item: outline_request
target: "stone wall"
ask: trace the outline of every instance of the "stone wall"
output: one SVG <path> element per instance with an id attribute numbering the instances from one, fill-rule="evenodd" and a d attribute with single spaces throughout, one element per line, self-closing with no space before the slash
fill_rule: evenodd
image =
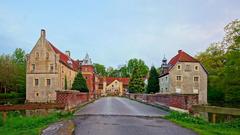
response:
<path id="1" fill-rule="evenodd" d="M 172 107 L 181 109 L 191 111 L 192 105 L 194 105 L 198 104 L 198 95 L 196 94 L 127 94 L 127 96 L 128 98 L 151 104 L 155 104 L 164 106 L 168 107 Z"/>
<path id="2" fill-rule="evenodd" d="M 63 91 L 56 91 L 56 103 L 63 104 L 65 105 L 65 109 L 72 109 L 83 103 L 88 102 L 89 98 L 89 94 L 87 93 L 82 93 L 78 91 L 70 90 L 65 90 Z"/>

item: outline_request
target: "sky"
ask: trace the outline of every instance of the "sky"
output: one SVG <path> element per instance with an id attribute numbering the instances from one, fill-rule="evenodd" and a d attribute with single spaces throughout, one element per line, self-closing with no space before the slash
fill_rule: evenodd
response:
<path id="1" fill-rule="evenodd" d="M 240 0 L 84 0 L 37 0 L 33 1 L 25 0 L 2 0 L 0 3 L 0 54 L 6 54 L 11 53 L 17 48 L 22 48 L 28 53 L 31 51 L 40 36 L 40 30 L 45 28 L 47 39 L 63 52 L 67 50 L 71 50 L 71 56 L 75 59 L 82 59 L 88 52 L 93 62 L 115 67 L 126 63 L 129 59 L 134 58 L 143 59 L 148 66 L 160 66 L 162 58 L 165 56 L 169 60 L 181 49 L 193 56 L 206 49 L 211 43 L 221 41 L 224 35 L 224 28 L 229 22 L 240 18 Z"/>

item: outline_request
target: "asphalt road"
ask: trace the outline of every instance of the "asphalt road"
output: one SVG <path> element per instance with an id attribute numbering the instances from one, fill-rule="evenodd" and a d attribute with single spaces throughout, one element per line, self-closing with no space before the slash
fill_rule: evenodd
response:
<path id="1" fill-rule="evenodd" d="M 159 117 L 160 116 L 167 115 L 167 112 L 154 107 L 150 106 L 134 101 L 125 98 L 113 97 L 105 97 L 107 98 L 102 98 L 87 106 L 77 112 L 76 111 L 74 122 L 76 126 L 74 131 L 75 135 L 197 135 L 190 130 L 183 128 L 172 123 L 166 120 Z"/>

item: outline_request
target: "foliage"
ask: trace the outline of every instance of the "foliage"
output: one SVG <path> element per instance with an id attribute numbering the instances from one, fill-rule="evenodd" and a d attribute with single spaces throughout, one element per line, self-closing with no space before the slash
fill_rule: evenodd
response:
<path id="1" fill-rule="evenodd" d="M 81 72 L 78 72 L 76 76 L 72 85 L 72 90 L 79 90 L 81 92 L 89 92 L 86 82 L 86 81 Z"/>
<path id="2" fill-rule="evenodd" d="M 25 93 L 26 83 L 26 64 L 25 55 L 25 51 L 19 48 L 17 48 L 12 55 L 4 55 L 4 54 L 0 56 L 0 92 L 2 92 L 6 93 L 14 91 L 20 93 Z"/>
<path id="3" fill-rule="evenodd" d="M 93 65 L 96 73 L 101 76 L 106 76 L 107 74 L 107 72 L 105 66 L 101 64 L 95 63 Z"/>
<path id="4" fill-rule="evenodd" d="M 67 83 L 67 79 L 66 74 L 64 80 L 65 78 L 65 84 L 64 87 L 66 91 L 68 88 Z"/>
<path id="5" fill-rule="evenodd" d="M 128 87 L 129 93 L 140 93 L 144 92 L 144 79 L 143 81 L 144 77 L 143 79 L 142 76 L 139 71 L 139 67 L 135 67 L 133 70 L 132 77 L 131 75 L 129 85 Z"/>
<path id="6" fill-rule="evenodd" d="M 189 128 L 193 130 L 199 134 L 204 135 L 227 135 L 225 134 L 232 135 L 238 135 L 240 131 L 240 119 L 238 119 L 224 123 L 220 123 L 214 124 L 210 123 L 199 117 L 195 117 L 185 113 L 173 112 L 172 112 L 167 116 L 165 118 L 182 126 L 186 128 Z"/>
<path id="7" fill-rule="evenodd" d="M 154 93 L 158 92 L 160 88 L 159 87 L 159 75 L 155 67 L 153 65 L 150 70 L 148 81 L 148 84 L 146 90 L 147 93 Z"/>
<path id="8" fill-rule="evenodd" d="M 106 69 L 104 65 L 98 64 L 96 63 L 94 64 L 95 70 L 96 73 L 102 76 L 117 77 L 130 77 L 132 74 L 134 67 L 138 67 L 139 68 L 139 72 L 142 77 L 146 77 L 148 73 L 149 70 L 148 67 L 143 60 L 134 58 L 135 59 L 130 59 L 126 64 L 122 65 L 115 69 L 116 68 L 110 67 L 109 67 Z"/>
<path id="9" fill-rule="evenodd" d="M 211 46 L 205 51 L 200 53 L 197 57 L 197 59 L 201 61 L 204 66 L 207 70 L 209 75 L 208 78 L 209 78 L 208 83 L 208 100 L 210 103 L 223 102 L 230 104 L 236 104 L 236 105 L 240 103 L 240 20 L 234 20 L 225 27 L 224 29 L 226 33 L 224 37 L 223 41 L 216 43 L 211 44 Z"/>
<path id="10" fill-rule="evenodd" d="M 22 116 L 20 112 L 16 111 L 17 112 L 8 112 L 8 115 L 7 120 L 3 125 L 2 122 L 2 117 L 1 119 L 2 114 L 0 117 L 0 134 L 7 135 L 24 135 L 22 134 L 28 135 L 32 134 L 30 135 L 40 134 L 41 129 L 47 126 L 48 124 L 56 122 L 62 119 L 67 119 L 72 117 L 72 114 L 70 113 L 55 112 L 46 116 Z"/>

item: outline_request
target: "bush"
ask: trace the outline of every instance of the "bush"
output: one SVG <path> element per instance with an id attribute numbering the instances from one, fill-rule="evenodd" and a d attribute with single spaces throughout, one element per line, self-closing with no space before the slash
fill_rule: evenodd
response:
<path id="1" fill-rule="evenodd" d="M 10 93 L 5 93 L 7 94 L 3 93 L 0 93 L 0 99 L 6 99 L 19 98 L 25 98 L 25 93 L 20 93 L 12 92 Z"/>

